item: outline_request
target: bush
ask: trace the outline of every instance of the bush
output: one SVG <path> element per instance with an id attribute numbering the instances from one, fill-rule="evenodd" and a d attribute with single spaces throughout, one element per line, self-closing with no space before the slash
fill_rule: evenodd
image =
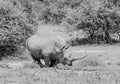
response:
<path id="1" fill-rule="evenodd" d="M 102 10 L 102 8 L 97 11 L 88 12 L 85 16 L 82 17 L 85 18 L 81 20 L 76 26 L 77 29 L 82 29 L 84 31 L 88 32 L 90 36 L 92 43 L 100 43 L 98 42 L 103 41 L 105 43 L 113 43 L 112 39 L 113 40 L 112 38 L 111 40 L 110 34 L 118 32 L 120 27 L 119 28 L 120 23 L 119 25 L 120 19 L 118 18 L 120 18 L 119 14 L 115 11 L 110 11 L 103 8 Z"/>
<path id="2" fill-rule="evenodd" d="M 12 5 L 11 2 L 7 1 L 2 1 L 4 2 L 0 3 L 1 7 L 0 5 L 0 58 L 7 56 L 16 56 L 16 52 L 17 53 L 23 52 L 22 51 L 24 48 L 26 39 L 33 33 L 33 30 L 30 28 L 33 26 L 29 25 L 29 24 L 26 18 L 25 19 L 25 15 L 26 14 L 22 13 L 23 12 L 19 10 L 16 5 Z"/>

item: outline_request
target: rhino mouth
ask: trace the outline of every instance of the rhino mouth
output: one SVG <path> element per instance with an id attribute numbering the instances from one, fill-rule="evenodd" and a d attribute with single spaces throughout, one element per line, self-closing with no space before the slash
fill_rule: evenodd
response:
<path id="1" fill-rule="evenodd" d="M 67 58 L 64 58 L 64 61 L 61 63 L 64 65 L 72 66 L 72 61 Z"/>
<path id="2" fill-rule="evenodd" d="M 72 66 L 74 61 L 76 61 L 84 58 L 88 56 L 86 54 L 85 56 L 78 58 L 74 58 L 70 60 L 71 59 L 65 58 L 64 59 L 63 64 L 65 65 Z"/>

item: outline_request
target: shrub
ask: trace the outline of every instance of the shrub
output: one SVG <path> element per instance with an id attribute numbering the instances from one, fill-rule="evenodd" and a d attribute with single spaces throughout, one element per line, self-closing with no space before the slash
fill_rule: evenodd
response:
<path id="1" fill-rule="evenodd" d="M 66 16 L 65 17 L 65 12 L 60 9 L 54 5 L 50 6 L 43 11 L 42 19 L 43 17 L 42 21 L 43 19 L 44 23 L 57 24 L 61 24 L 61 23 Z"/>
<path id="2" fill-rule="evenodd" d="M 104 43 L 111 43 L 113 42 L 110 36 L 110 34 L 114 33 L 119 31 L 120 28 L 119 27 L 120 23 L 119 25 L 120 18 L 119 20 L 120 16 L 119 15 L 116 11 L 110 11 L 103 8 L 102 10 L 102 8 L 97 11 L 94 11 L 86 13 L 86 15 L 82 17 L 85 18 L 79 22 L 76 26 L 77 29 L 82 29 L 83 31 L 87 31 L 90 35 L 91 41 L 94 43 L 99 43 L 100 41 L 104 41 Z"/>
<path id="3" fill-rule="evenodd" d="M 24 49 L 25 43 L 25 41 L 28 37 L 29 36 L 33 33 L 33 30 L 30 28 L 33 26 L 29 25 L 29 24 L 26 18 L 25 19 L 25 15 L 26 14 L 22 13 L 23 12 L 19 10 L 16 5 L 12 5 L 11 2 L 7 1 L 4 1 L 0 3 L 1 7 L 0 5 L 0 58 L 7 56 L 16 56 L 15 52 L 16 53 L 18 53 L 22 52 L 22 49 Z"/>

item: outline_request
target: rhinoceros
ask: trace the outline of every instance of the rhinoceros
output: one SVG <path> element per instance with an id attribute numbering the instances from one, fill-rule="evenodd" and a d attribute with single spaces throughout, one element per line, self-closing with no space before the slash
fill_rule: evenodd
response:
<path id="1" fill-rule="evenodd" d="M 72 65 L 72 61 L 71 61 L 64 57 L 64 52 L 68 47 L 67 43 L 66 42 L 64 38 L 63 40 L 63 38 L 59 36 L 55 36 L 51 38 L 44 38 L 39 36 L 39 35 L 36 34 L 27 39 L 26 44 L 27 48 L 31 55 L 34 61 L 38 63 L 40 66 L 41 67 L 45 67 L 43 66 L 48 67 L 53 66 L 57 64 L 58 63 L 68 64 L 70 66 Z M 44 59 L 45 64 L 44 66 L 41 62 L 41 59 Z"/>

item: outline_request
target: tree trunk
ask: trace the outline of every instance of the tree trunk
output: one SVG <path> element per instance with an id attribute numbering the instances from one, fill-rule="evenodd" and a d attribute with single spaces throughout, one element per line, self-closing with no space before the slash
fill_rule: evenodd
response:
<path id="1" fill-rule="evenodd" d="M 89 43 L 92 44 L 93 44 L 94 40 L 94 35 L 92 33 L 90 36 Z"/>
<path id="2" fill-rule="evenodd" d="M 105 33 L 105 39 L 106 43 L 108 43 L 112 44 L 112 41 L 110 36 L 107 30 Z"/>

